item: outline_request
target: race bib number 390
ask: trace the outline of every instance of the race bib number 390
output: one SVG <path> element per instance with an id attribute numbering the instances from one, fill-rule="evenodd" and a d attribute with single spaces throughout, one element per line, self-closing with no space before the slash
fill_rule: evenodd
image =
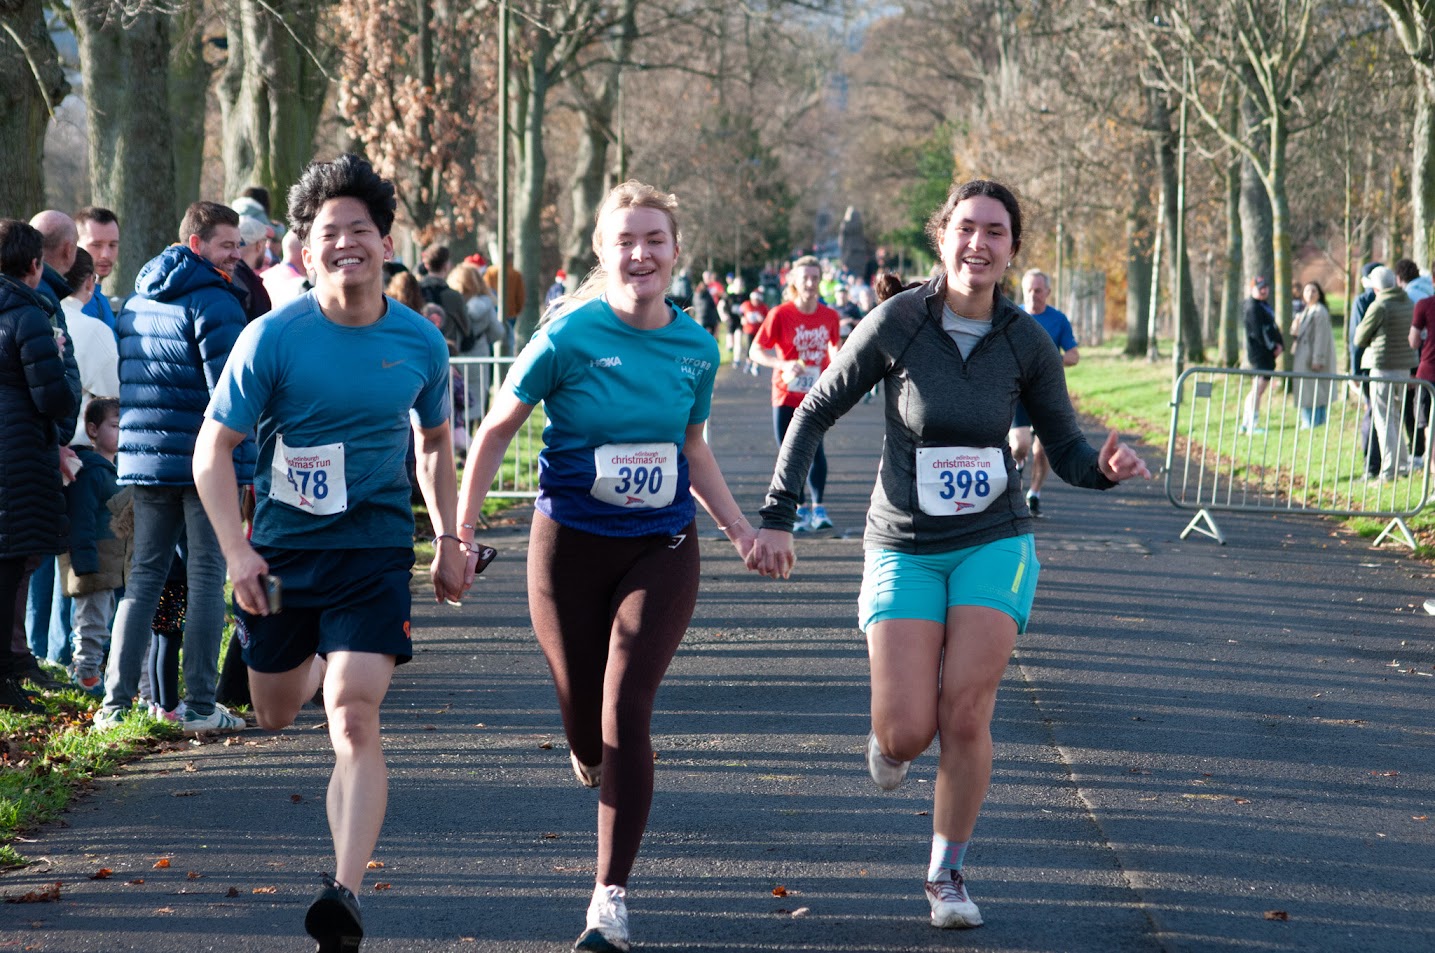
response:
<path id="1" fill-rule="evenodd" d="M 674 443 L 643 443 L 639 444 L 606 444 L 595 449 L 595 479 L 589 494 L 595 499 L 620 507 L 634 509 L 667 507 L 674 501 L 678 474 L 678 450 Z"/>
<path id="2" fill-rule="evenodd" d="M 918 449 L 916 455 L 918 502 L 923 513 L 935 516 L 969 515 L 982 512 L 1003 495 L 1007 488 L 1007 476 L 1001 448 L 938 447 Z"/>
<path id="3" fill-rule="evenodd" d="M 281 434 L 277 439 L 272 465 L 269 497 L 315 516 L 328 516 L 343 512 L 347 507 L 347 492 L 344 461 L 345 456 L 344 445 L 339 443 L 310 447 L 288 447 Z"/>

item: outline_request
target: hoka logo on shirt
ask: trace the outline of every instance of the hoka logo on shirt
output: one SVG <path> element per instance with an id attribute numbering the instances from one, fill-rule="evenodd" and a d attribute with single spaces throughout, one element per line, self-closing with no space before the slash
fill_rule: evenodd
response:
<path id="1" fill-rule="evenodd" d="M 590 366 L 605 368 L 610 368 L 622 366 L 622 361 L 620 356 L 611 356 L 609 357 L 597 358 L 590 361 Z"/>

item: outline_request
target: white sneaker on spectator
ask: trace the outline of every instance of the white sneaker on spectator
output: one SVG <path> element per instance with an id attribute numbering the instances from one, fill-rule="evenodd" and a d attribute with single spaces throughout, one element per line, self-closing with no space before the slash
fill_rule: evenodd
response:
<path id="1" fill-rule="evenodd" d="M 247 727 L 245 721 L 232 713 L 222 705 L 216 703 L 214 711 L 209 716 L 202 716 L 186 707 L 178 723 L 183 733 L 192 735 L 211 732 L 216 733 L 230 733 L 242 731 Z"/>

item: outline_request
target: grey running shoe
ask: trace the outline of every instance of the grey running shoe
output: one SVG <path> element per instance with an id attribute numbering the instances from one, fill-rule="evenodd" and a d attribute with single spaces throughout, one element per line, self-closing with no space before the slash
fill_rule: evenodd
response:
<path id="1" fill-rule="evenodd" d="M 874 732 L 870 732 L 867 744 L 867 762 L 870 775 L 877 786 L 884 791 L 894 790 L 901 784 L 908 772 L 910 765 L 910 761 L 899 761 L 890 758 L 882 753 Z"/>
<path id="2" fill-rule="evenodd" d="M 983 921 L 978 907 L 968 896 L 961 871 L 949 871 L 949 877 L 925 883 L 925 891 L 931 911 L 931 922 L 934 927 L 946 929 L 955 928 L 970 928 L 983 925 Z"/>

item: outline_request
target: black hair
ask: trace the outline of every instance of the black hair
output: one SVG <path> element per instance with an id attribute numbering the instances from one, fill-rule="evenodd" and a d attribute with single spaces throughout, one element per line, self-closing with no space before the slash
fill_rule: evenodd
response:
<path id="1" fill-rule="evenodd" d="M 100 426 L 111 413 L 118 414 L 120 410 L 120 401 L 113 397 L 93 397 L 87 405 L 83 423 L 87 425 Z"/>
<path id="2" fill-rule="evenodd" d="M 241 190 L 238 197 L 245 197 L 253 199 L 261 206 L 266 219 L 270 217 L 271 211 L 271 199 L 269 190 L 261 186 L 250 186 Z"/>
<path id="3" fill-rule="evenodd" d="M 1301 296 L 1304 297 L 1304 289 L 1307 287 L 1315 287 L 1317 291 L 1319 304 L 1323 307 L 1327 307 L 1326 295 L 1320 283 L 1315 281 L 1309 281 L 1304 283 Z"/>
<path id="4" fill-rule="evenodd" d="M 219 203 L 205 201 L 198 201 L 191 204 L 186 211 L 179 228 L 179 241 L 186 244 L 191 236 L 198 236 L 202 241 L 209 242 L 218 226 L 225 225 L 237 228 L 239 224 L 239 214 L 232 209 Z"/>
<path id="5" fill-rule="evenodd" d="M 352 197 L 364 203 L 381 236 L 390 234 L 396 210 L 396 199 L 393 184 L 377 174 L 370 163 L 355 154 L 347 153 L 330 162 L 314 162 L 307 166 L 288 194 L 290 226 L 306 244 L 313 223 L 326 201 L 337 198 Z"/>
<path id="6" fill-rule="evenodd" d="M 64 278 L 72 293 L 77 293 L 86 280 L 94 274 L 94 264 L 92 256 L 83 248 L 77 248 L 75 262 L 69 271 L 65 273 Z"/>
<path id="7" fill-rule="evenodd" d="M 1019 201 L 1008 187 L 992 180 L 976 179 L 954 186 L 943 204 L 929 219 L 926 225 L 925 232 L 934 249 L 939 249 L 941 240 L 953 212 L 958 204 L 967 199 L 978 197 L 990 197 L 1000 202 L 1008 212 L 1011 222 L 1012 252 L 1014 256 L 1021 248 L 1022 215 Z"/>
<path id="8" fill-rule="evenodd" d="M 421 259 L 425 268 L 431 273 L 436 273 L 445 269 L 451 260 L 451 254 L 448 246 L 441 244 L 427 246 L 422 253 Z"/>
<path id="9" fill-rule="evenodd" d="M 73 218 L 78 228 L 89 221 L 98 224 L 118 224 L 118 218 L 115 212 L 107 208 L 94 206 L 87 206 L 78 210 Z"/>
<path id="10" fill-rule="evenodd" d="M 1419 277 L 1420 273 L 1419 266 L 1413 261 L 1407 258 L 1403 258 L 1396 261 L 1392 269 L 1402 284 L 1407 284 Z"/>
<path id="11" fill-rule="evenodd" d="M 31 272 L 35 262 L 43 257 L 43 236 L 38 230 L 23 221 L 5 218 L 0 220 L 0 273 L 15 278 L 23 278 Z"/>

